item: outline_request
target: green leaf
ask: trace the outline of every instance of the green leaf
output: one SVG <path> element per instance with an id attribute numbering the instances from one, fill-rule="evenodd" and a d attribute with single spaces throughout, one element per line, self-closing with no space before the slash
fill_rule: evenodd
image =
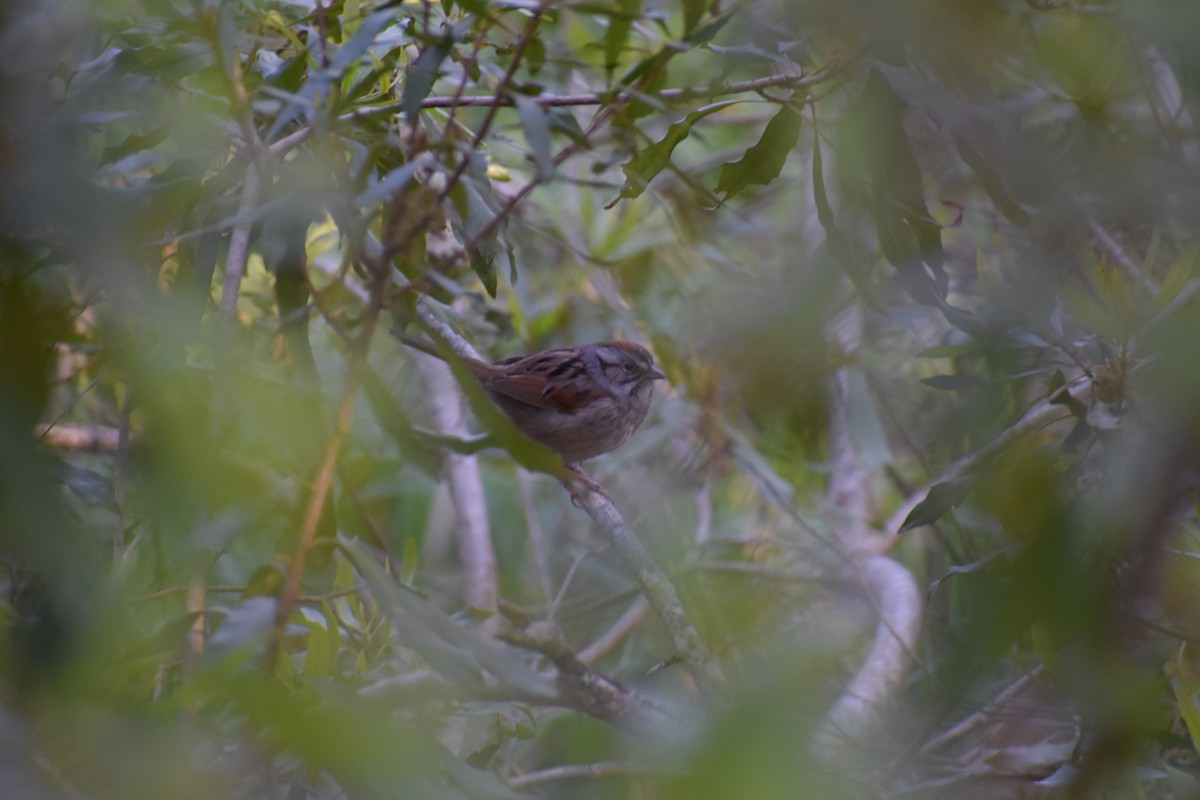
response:
<path id="1" fill-rule="evenodd" d="M 620 13 L 611 14 L 608 29 L 604 38 L 605 60 L 605 69 L 610 76 L 615 69 L 624 50 L 635 18 L 641 11 L 641 0 L 617 0 L 617 6 Z"/>
<path id="2" fill-rule="evenodd" d="M 1184 676 L 1181 670 L 1175 669 L 1170 679 L 1171 688 L 1179 707 L 1180 715 L 1185 723 L 1194 748 L 1200 751 L 1200 684 L 1193 678 Z"/>
<path id="3" fill-rule="evenodd" d="M 695 124 L 710 115 L 739 101 L 733 100 L 710 104 L 690 113 L 684 119 L 672 124 L 662 139 L 638 151 L 624 167 L 626 180 L 619 197 L 626 199 L 634 198 L 642 194 L 649 183 L 656 175 L 668 166 L 671 155 L 676 146 L 687 138 Z"/>
<path id="4" fill-rule="evenodd" d="M 1182 248 L 1178 256 L 1173 262 L 1160 286 L 1154 301 L 1154 312 L 1159 312 L 1166 308 L 1193 279 L 1200 266 L 1200 249 L 1190 244 Z"/>
<path id="5" fill-rule="evenodd" d="M 973 486 L 974 479 L 967 477 L 934 484 L 925 497 L 908 515 L 897 533 L 903 533 L 914 528 L 930 525 L 955 508 L 963 501 Z"/>
<path id="6" fill-rule="evenodd" d="M 561 479 L 567 476 L 564 463 L 560 457 L 546 446 L 526 436 L 518 430 L 510 418 L 499 409 L 461 359 L 443 342 L 431 334 L 443 358 L 449 365 L 465 395 L 477 419 L 489 432 L 495 445 L 509 452 L 516 462 L 527 469 L 552 475 Z"/>
<path id="7" fill-rule="evenodd" d="M 479 800 L 531 800 L 535 796 L 513 792 L 495 773 L 475 767 L 457 758 L 451 753 L 443 748 L 437 748 L 440 764 L 452 783 L 463 790 L 465 796 Z"/>
<path id="8" fill-rule="evenodd" d="M 746 151 L 738 161 L 723 163 L 718 183 L 714 191 L 719 193 L 724 192 L 726 201 L 751 185 L 766 185 L 777 179 L 789 154 L 798 141 L 802 118 L 800 113 L 789 106 L 783 106 L 768 123 L 758 141 Z"/>
<path id="9" fill-rule="evenodd" d="M 464 241 L 472 241 L 484 231 L 496 215 L 500 202 L 484 170 L 479 165 L 472 165 L 463 175 L 459 183 L 451 192 L 451 221 Z M 491 297 L 495 298 L 498 281 L 495 262 L 502 249 L 499 243 L 500 234 L 504 227 L 502 223 L 473 246 L 467 248 L 470 265 Z"/>
<path id="10" fill-rule="evenodd" d="M 334 76 L 339 76 L 351 68 L 367 50 L 377 37 L 394 19 L 392 12 L 384 10 L 372 13 L 364 19 L 350 40 L 337 50 L 329 66 L 329 70 Z"/>
<path id="11" fill-rule="evenodd" d="M 326 625 L 310 620 L 305 620 L 304 624 L 310 631 L 304 662 L 303 673 L 306 678 L 326 678 L 332 670 L 340 645 L 340 629 L 327 603 L 323 603 Z"/>
<path id="12" fill-rule="evenodd" d="M 513 98 L 537 171 L 538 179 L 545 180 L 550 178 L 554 171 L 550 128 L 548 116 L 542 106 L 534 98 L 517 94 Z"/>
<path id="13" fill-rule="evenodd" d="M 498 280 L 495 260 L 497 256 L 495 242 L 486 241 L 468 248 L 469 261 L 472 269 L 479 278 L 489 296 L 495 299 L 498 289 Z"/>
<path id="14" fill-rule="evenodd" d="M 253 675 L 242 676 L 216 684 L 219 675 L 206 675 L 207 693 L 214 697 L 233 699 L 236 708 L 272 747 L 289 750 L 314 769 L 326 769 L 343 781 L 357 782 L 372 781 L 382 785 L 407 788 L 398 790 L 398 796 L 429 796 L 413 789 L 418 770 L 430 768 L 417 760 L 412 725 L 401 723 L 393 711 L 328 681 L 313 681 L 301 691 L 289 689 L 284 682 Z"/>
<path id="15" fill-rule="evenodd" d="M 735 4 L 713 21 L 706 25 L 696 29 L 684 37 L 684 42 L 693 46 L 705 44 L 712 40 L 725 26 L 740 9 L 740 4 Z"/>
<path id="16" fill-rule="evenodd" d="M 951 566 L 938 578 L 931 583 L 926 597 L 931 598 L 943 582 L 953 575 L 968 574 L 981 570 L 1007 552 L 1003 550 L 997 550 L 977 560 L 967 564 Z"/>
<path id="17" fill-rule="evenodd" d="M 390 171 L 382 178 L 368 187 L 354 199 L 354 203 L 357 207 L 364 208 L 386 200 L 409 183 L 419 168 L 428 161 L 415 157 L 412 161 Z"/>
<path id="18" fill-rule="evenodd" d="M 878 68 L 872 68 L 862 92 L 839 131 L 842 138 L 839 161 L 845 175 L 856 183 L 874 218 L 880 250 L 897 271 L 902 288 L 918 303 L 941 307 L 948 288 L 948 278 L 944 272 L 940 225 L 934 222 L 926 204 L 922 174 L 903 124 L 905 105 Z"/>
<path id="19" fill-rule="evenodd" d="M 406 541 L 402 558 L 400 578 L 401 585 L 412 587 L 418 570 L 419 562 L 419 551 L 416 538 L 410 536 Z"/>
<path id="20" fill-rule="evenodd" d="M 700 20 L 703 16 L 709 4 L 710 0 L 682 0 L 684 21 L 683 32 L 685 37 L 691 34 Z"/>
<path id="21" fill-rule="evenodd" d="M 444 678 L 467 688 L 492 691 L 485 673 L 500 681 L 510 690 L 516 690 L 536 698 L 553 699 L 559 696 L 553 684 L 543 680 L 525 661 L 492 640 L 484 638 L 459 625 L 417 594 L 401 586 L 380 566 L 374 553 L 357 540 L 342 539 L 341 544 L 354 562 L 372 594 L 407 645 L 413 648 Z"/>
<path id="22" fill-rule="evenodd" d="M 575 144 L 584 149 L 592 150 L 592 144 L 574 116 L 567 110 L 563 108 L 545 109 L 551 131 L 565 135 Z"/>
<path id="23" fill-rule="evenodd" d="M 343 7 L 343 12 L 341 18 L 341 25 L 344 35 L 347 34 L 353 35 L 361 24 L 362 14 L 359 0 L 344 0 Z"/>
<path id="24" fill-rule="evenodd" d="M 441 64 L 451 52 L 450 43 L 443 40 L 428 47 L 407 70 L 401 100 L 401 107 L 411 125 L 420 110 L 421 103 L 429 94 L 438 75 Z"/>
<path id="25" fill-rule="evenodd" d="M 376 420 L 385 433 L 391 436 L 399 446 L 403 457 L 430 475 L 438 475 L 441 468 L 441 459 L 435 448 L 426 443 L 424 439 L 414 431 L 411 423 L 402 407 L 374 369 L 368 366 L 364 375 L 363 390 L 371 410 Z"/>
<path id="26" fill-rule="evenodd" d="M 531 76 L 537 76 L 545 64 L 546 54 L 545 46 L 540 36 L 535 34 L 529 40 L 524 53 L 523 65 Z"/>

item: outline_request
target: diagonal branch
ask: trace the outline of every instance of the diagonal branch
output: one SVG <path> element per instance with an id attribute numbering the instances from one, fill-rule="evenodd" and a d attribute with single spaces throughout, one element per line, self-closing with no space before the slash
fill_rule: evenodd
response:
<path id="1" fill-rule="evenodd" d="M 565 702 L 577 709 L 597 718 L 628 729 L 644 731 L 660 729 L 669 722 L 676 721 L 668 711 L 654 702 L 587 666 L 567 645 L 556 628 L 550 623 L 536 623 L 521 631 L 503 631 L 498 635 L 500 639 L 516 646 L 540 652 L 549 658 L 556 668 L 558 688 Z"/>
<path id="2" fill-rule="evenodd" d="M 676 653 L 703 693 L 708 694 L 721 691 L 726 683 L 723 675 L 685 609 L 674 586 L 664 572 L 660 569 L 635 533 L 627 524 L 611 500 L 597 492 L 586 492 L 579 499 L 580 505 L 604 532 L 628 571 L 640 585 L 650 607 L 670 634 Z"/>
<path id="3" fill-rule="evenodd" d="M 838 537 L 849 557 L 849 568 L 878 614 L 872 647 L 816 731 L 814 749 L 819 756 L 827 758 L 845 755 L 848 745 L 859 745 L 881 719 L 883 705 L 897 692 L 912 665 L 921 628 L 922 600 L 914 576 L 904 565 L 877 553 L 884 545 L 884 537 L 868 527 L 874 507 L 870 473 L 852 444 L 848 409 L 852 400 L 852 364 L 838 369 L 832 380 L 829 423 L 830 475 L 827 504 L 844 515 L 838 526 Z M 861 344 L 863 323 L 861 307 L 852 306 L 831 323 L 832 334 L 843 352 L 854 354 Z"/>
<path id="4" fill-rule="evenodd" d="M 372 277 L 368 302 L 345 381 L 333 428 L 327 439 L 324 451 L 315 476 L 283 587 L 278 598 L 275 622 L 266 650 L 264 668 L 268 674 L 273 673 L 281 649 L 287 621 L 299 601 L 307 556 L 314 542 L 321 516 L 333 482 L 338 456 L 351 427 L 355 400 L 366 373 L 369 349 L 382 308 L 388 272 L 388 259 L 381 258 L 369 266 Z"/>

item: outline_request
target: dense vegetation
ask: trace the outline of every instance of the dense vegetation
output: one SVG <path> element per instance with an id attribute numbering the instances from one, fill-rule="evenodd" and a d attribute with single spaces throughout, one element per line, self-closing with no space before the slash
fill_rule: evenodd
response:
<path id="1" fill-rule="evenodd" d="M 675 2 L 648 0 L 5 0 L 0 6 L 0 678 L 0 796 L 36 798 L 985 797 L 1182 797 L 1200 793 L 1200 537 L 1194 491 L 1200 468 L 1200 7 L 1182 0 Z M 670 379 L 631 443 L 585 466 L 609 496 L 562 487 L 562 464 L 496 413 L 469 376 L 404 348 L 389 327 L 477 349 L 486 359 L 617 337 L 647 344 Z"/>

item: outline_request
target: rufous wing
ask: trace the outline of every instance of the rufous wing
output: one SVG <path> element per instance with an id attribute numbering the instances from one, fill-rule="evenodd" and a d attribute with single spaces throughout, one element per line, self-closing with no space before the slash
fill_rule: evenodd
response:
<path id="1" fill-rule="evenodd" d="M 531 406 L 572 414 L 590 401 L 588 390 L 581 388 L 578 382 L 552 381 L 541 375 L 529 373 L 519 373 L 496 376 L 482 382 L 486 389 Z"/>

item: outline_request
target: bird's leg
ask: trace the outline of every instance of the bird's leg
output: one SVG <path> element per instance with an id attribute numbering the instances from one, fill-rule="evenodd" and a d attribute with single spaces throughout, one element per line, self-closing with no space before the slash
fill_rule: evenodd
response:
<path id="1" fill-rule="evenodd" d="M 603 485 L 589 477 L 579 464 L 567 464 L 568 478 L 563 481 L 563 485 L 569 490 L 573 506 L 582 507 L 581 499 L 576 489 L 576 485 L 581 485 L 588 491 L 599 494 L 611 502 L 611 499 Z"/>

